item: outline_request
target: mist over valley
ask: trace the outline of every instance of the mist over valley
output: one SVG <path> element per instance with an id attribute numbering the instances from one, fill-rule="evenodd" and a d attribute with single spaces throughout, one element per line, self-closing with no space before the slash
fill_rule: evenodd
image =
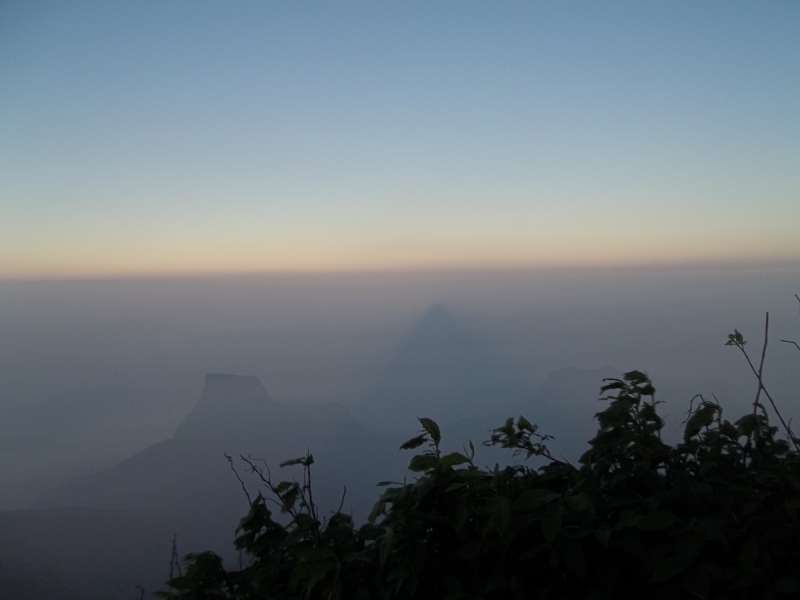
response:
<path id="1" fill-rule="evenodd" d="M 238 456 L 263 459 L 275 473 L 280 462 L 312 452 L 317 500 L 325 512 L 342 508 L 362 523 L 378 496 L 378 480 L 407 478 L 408 455 L 397 448 L 420 428 L 416 417 L 432 417 L 441 426 L 444 447 L 457 451 L 472 439 L 484 464 L 512 460 L 509 453 L 479 446 L 508 417 L 523 415 L 555 438 L 547 444 L 560 456 L 574 462 L 589 446 L 602 380 L 636 368 L 652 376 L 673 436 L 694 394 L 716 395 L 732 412 L 752 401 L 753 381 L 741 359 L 722 343 L 734 326 L 758 343 L 764 310 L 770 309 L 775 336 L 792 337 L 799 325 L 791 291 L 799 279 L 796 267 L 764 271 L 743 269 L 636 271 L 323 275 L 5 283 L 0 290 L 3 338 L 0 342 L 2 506 L 0 554 L 20 565 L 2 585 L 30 598 L 53 597 L 53 586 L 82 598 L 120 597 L 137 584 L 156 590 L 166 576 L 173 533 L 182 553 L 211 548 L 235 563 L 231 540 L 248 500 L 230 468 L 234 465 L 251 495 L 260 485 Z M 776 344 L 769 351 L 769 386 L 790 415 L 797 414 L 797 399 L 789 394 L 798 377 L 791 346 Z M 100 564 L 107 575 L 99 579 L 90 575 Z"/>

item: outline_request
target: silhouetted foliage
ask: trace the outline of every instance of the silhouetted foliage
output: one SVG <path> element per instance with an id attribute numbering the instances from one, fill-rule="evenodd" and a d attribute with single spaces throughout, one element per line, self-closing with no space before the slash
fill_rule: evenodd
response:
<path id="1" fill-rule="evenodd" d="M 289 462 L 303 467 L 303 481 L 273 483 L 268 468 L 249 458 L 243 460 L 264 482 L 268 495 L 258 494 L 239 526 L 235 544 L 249 559 L 246 567 L 228 571 L 214 553 L 190 555 L 185 575 L 173 579 L 159 597 L 173 599 L 401 599 L 424 598 L 469 599 L 531 598 L 552 599 L 760 599 L 800 597 L 800 455 L 794 435 L 771 425 L 761 398 L 761 370 L 753 368 L 759 378 L 759 394 L 750 413 L 731 423 L 720 405 L 697 395 L 690 406 L 680 443 L 665 444 L 653 383 L 639 370 L 605 382 L 607 407 L 596 415 L 599 430 L 577 466 L 552 457 L 536 425 L 524 418 L 509 419 L 493 432 L 487 444 L 501 446 L 527 458 L 537 457 L 542 466 L 516 465 L 483 469 L 476 464 L 473 443 L 462 452 L 442 453 L 440 427 L 430 419 L 419 419 L 422 430 L 401 447 L 409 450 L 425 448 L 411 459 L 408 469 L 418 476 L 412 483 L 388 482 L 367 523 L 357 528 L 351 517 L 338 511 L 328 518 L 320 518 L 313 500 L 311 483 L 312 455 Z M 729 344 L 744 350 L 745 339 L 737 332 L 729 336 Z"/>

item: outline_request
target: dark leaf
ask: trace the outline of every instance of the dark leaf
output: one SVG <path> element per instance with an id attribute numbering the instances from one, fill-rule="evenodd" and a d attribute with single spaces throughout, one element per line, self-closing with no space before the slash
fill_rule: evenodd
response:
<path id="1" fill-rule="evenodd" d="M 439 463 L 438 457 L 428 454 L 419 455 L 412 458 L 408 467 L 410 471 L 417 472 L 424 472 L 435 468 Z"/>
<path id="2" fill-rule="evenodd" d="M 607 528 L 604 528 L 596 530 L 595 535 L 596 539 L 605 547 L 607 547 L 610 539 L 611 532 L 612 530 Z"/>
<path id="3" fill-rule="evenodd" d="M 418 419 L 421 424 L 423 428 L 431 437 L 434 443 L 434 444 L 438 446 L 441 440 L 441 436 L 439 426 L 432 420 L 428 418 L 420 418 Z"/>
<path id="4" fill-rule="evenodd" d="M 648 377 L 642 372 L 637 370 L 633 370 L 624 374 L 625 379 L 635 384 L 645 383 L 649 381 Z"/>
<path id="5" fill-rule="evenodd" d="M 421 434 L 407 441 L 400 446 L 400 449 L 403 450 L 413 449 L 419 447 L 427 441 L 427 434 Z"/>
<path id="6" fill-rule="evenodd" d="M 457 482 L 451 484 L 445 489 L 445 493 L 449 493 L 465 487 L 467 484 L 463 482 Z"/>
<path id="7" fill-rule="evenodd" d="M 754 566 L 759 554 L 759 546 L 755 539 L 751 537 L 746 541 L 739 554 L 739 561 L 746 568 Z"/>
<path id="8" fill-rule="evenodd" d="M 623 513 L 619 518 L 616 523 L 614 527 L 616 529 L 621 529 L 629 527 L 633 527 L 637 525 L 641 520 L 643 516 L 631 513 Z"/>
<path id="9" fill-rule="evenodd" d="M 674 514 L 668 511 L 658 510 L 642 516 L 637 525 L 640 530 L 647 531 L 659 531 L 667 528 L 679 521 L 679 518 Z"/>
<path id="10" fill-rule="evenodd" d="M 541 489 L 527 490 L 514 501 L 514 509 L 519 512 L 525 512 L 533 510 L 544 504 L 560 497 L 560 495 L 549 490 L 543 488 Z"/>
<path id="11" fill-rule="evenodd" d="M 517 422 L 519 428 L 525 430 L 529 432 L 534 432 L 536 428 L 524 417 L 520 415 Z"/>
<path id="12" fill-rule="evenodd" d="M 470 462 L 468 458 L 460 453 L 454 451 L 453 453 L 446 455 L 441 458 L 441 465 L 446 468 Z"/>
<path id="13" fill-rule="evenodd" d="M 581 578 L 585 578 L 586 574 L 585 560 L 583 550 L 580 543 L 576 540 L 562 532 L 558 537 L 556 542 L 556 546 L 565 563 Z"/>
<path id="14" fill-rule="evenodd" d="M 558 506 L 551 509 L 543 516 L 542 523 L 542 528 L 543 534 L 547 542 L 552 544 L 557 537 L 561 529 L 562 518 L 564 510 L 562 506 Z"/>
<path id="15" fill-rule="evenodd" d="M 481 548 L 481 541 L 477 539 L 473 539 L 468 542 L 462 546 L 459 552 L 460 558 L 464 560 L 468 560 L 475 557 L 479 552 Z"/>
<path id="16" fill-rule="evenodd" d="M 347 563 L 352 562 L 372 563 L 372 559 L 367 556 L 363 553 L 351 552 L 346 554 L 343 560 Z"/>
<path id="17" fill-rule="evenodd" d="M 697 409 L 688 420 L 685 427 L 684 438 L 687 441 L 695 436 L 700 432 L 702 428 L 711 425 L 719 409 L 715 404 L 707 403 Z"/>
<path id="18" fill-rule="evenodd" d="M 684 571 L 687 566 L 685 562 L 675 557 L 668 557 L 660 560 L 656 565 L 650 580 L 651 583 L 656 583 L 665 581 L 671 579 Z"/>
<path id="19" fill-rule="evenodd" d="M 796 579 L 792 577 L 785 577 L 775 582 L 774 587 L 775 591 L 781 594 L 800 594 L 800 582 Z"/>
<path id="20" fill-rule="evenodd" d="M 275 491 L 278 494 L 282 494 L 291 488 L 296 486 L 295 482 L 282 481 L 276 486 Z"/>
<path id="21" fill-rule="evenodd" d="M 590 497 L 584 493 L 580 493 L 576 495 L 567 497 L 566 502 L 569 507 L 578 512 L 594 512 L 594 505 Z"/>
<path id="22" fill-rule="evenodd" d="M 606 379 L 603 381 L 611 381 L 611 383 L 603 385 L 601 388 L 601 392 L 606 391 L 620 389 L 624 389 L 624 384 L 621 380 L 615 379 Z"/>
<path id="23" fill-rule="evenodd" d="M 509 525 L 511 518 L 511 501 L 507 498 L 503 496 L 492 496 L 487 501 L 487 511 L 494 526 L 497 532 L 502 535 Z"/>
<path id="24" fill-rule="evenodd" d="M 380 552 L 379 558 L 381 567 L 384 566 L 393 546 L 394 529 L 391 527 L 386 530 L 386 532 L 381 541 Z"/>

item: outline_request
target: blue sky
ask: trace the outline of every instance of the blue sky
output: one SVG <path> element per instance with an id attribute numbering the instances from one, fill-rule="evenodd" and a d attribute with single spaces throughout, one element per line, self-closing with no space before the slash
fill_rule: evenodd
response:
<path id="1" fill-rule="evenodd" d="M 0 5 L 0 278 L 18 278 L 246 271 L 301 271 L 568 266 L 798 259 L 800 253 L 800 4 L 796 2 L 401 2 L 24 2 L 11 0 Z"/>

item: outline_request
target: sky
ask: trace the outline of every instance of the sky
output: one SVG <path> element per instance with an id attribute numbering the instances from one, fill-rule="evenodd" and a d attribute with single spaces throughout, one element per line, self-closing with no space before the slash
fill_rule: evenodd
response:
<path id="1" fill-rule="evenodd" d="M 800 250 L 800 4 L 796 2 L 336 2 L 198 1 L 76 2 L 7 0 L 0 5 L 0 280 L 240 272 L 508 268 L 798 260 Z"/>

